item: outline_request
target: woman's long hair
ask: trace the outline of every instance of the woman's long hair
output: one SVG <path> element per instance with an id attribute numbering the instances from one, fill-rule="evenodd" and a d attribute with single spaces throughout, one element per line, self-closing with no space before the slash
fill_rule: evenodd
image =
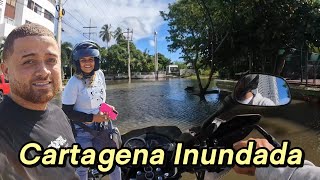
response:
<path id="1" fill-rule="evenodd" d="M 93 85 L 93 83 L 96 77 L 96 72 L 92 73 L 94 74 L 90 76 L 86 76 L 82 71 L 79 72 L 74 74 L 76 78 L 77 78 L 83 82 L 86 87 L 92 87 Z M 89 79 L 89 82 L 87 82 L 87 79 Z"/>

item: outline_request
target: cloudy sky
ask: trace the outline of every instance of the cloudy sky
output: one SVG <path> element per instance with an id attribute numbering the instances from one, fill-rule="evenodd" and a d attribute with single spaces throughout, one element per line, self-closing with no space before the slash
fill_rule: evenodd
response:
<path id="1" fill-rule="evenodd" d="M 168 27 L 159 14 L 159 11 L 167 11 L 168 7 L 168 3 L 174 3 L 175 0 L 79 0 L 75 1 L 71 0 L 62 0 L 63 7 L 65 10 L 65 15 L 63 18 L 63 24 L 62 41 L 67 41 L 74 44 L 88 38 L 88 34 L 83 35 L 83 33 L 87 33 L 90 31 L 83 26 L 89 27 L 91 18 L 91 26 L 95 26 L 98 28 L 91 29 L 91 32 L 96 32 L 96 34 L 91 34 L 91 40 L 97 41 L 102 46 L 106 46 L 106 43 L 99 38 L 99 32 L 104 24 L 111 24 L 111 30 L 115 30 L 119 26 L 124 32 L 129 28 L 134 31 L 132 37 L 135 44 L 139 49 L 143 51 L 148 48 L 150 54 L 154 54 L 154 31 L 158 31 L 158 51 L 173 61 L 179 61 L 179 53 L 172 53 L 168 52 L 167 47 L 168 43 L 164 38 L 169 35 L 167 31 Z M 115 44 L 114 40 L 108 44 Z"/>

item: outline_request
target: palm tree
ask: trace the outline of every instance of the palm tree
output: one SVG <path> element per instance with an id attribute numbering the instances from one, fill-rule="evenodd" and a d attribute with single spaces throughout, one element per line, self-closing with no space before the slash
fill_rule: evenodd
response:
<path id="1" fill-rule="evenodd" d="M 116 39 L 118 45 L 121 40 L 125 40 L 125 36 L 124 36 L 121 28 L 119 27 L 115 30 L 114 35 L 114 36 Z"/>
<path id="2" fill-rule="evenodd" d="M 64 69 L 63 67 L 67 66 L 65 65 L 69 66 L 70 70 L 70 76 L 72 75 L 72 68 L 71 64 L 72 65 L 71 61 L 70 57 L 71 59 L 72 48 L 73 50 L 73 45 L 69 42 L 63 42 L 61 45 L 61 56 L 62 74 L 64 74 Z M 64 76 L 61 77 L 64 79 Z M 69 74 L 69 73 L 65 72 L 68 74 Z"/>
<path id="3" fill-rule="evenodd" d="M 100 34 L 99 32 L 99 36 L 102 40 L 103 41 L 107 43 L 107 47 L 108 49 L 108 44 L 110 41 L 112 37 L 111 30 L 110 32 L 111 26 L 112 25 L 105 24 L 101 29 Z"/>
<path id="4" fill-rule="evenodd" d="M 61 54 L 62 64 L 66 65 L 69 64 L 72 51 L 73 47 L 73 45 L 69 42 L 63 42 L 61 45 Z"/>

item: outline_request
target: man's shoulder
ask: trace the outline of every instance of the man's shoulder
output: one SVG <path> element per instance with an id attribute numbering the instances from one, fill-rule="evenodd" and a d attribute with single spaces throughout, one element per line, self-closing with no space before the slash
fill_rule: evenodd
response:
<path id="1" fill-rule="evenodd" d="M 12 116 L 12 111 L 16 111 L 14 109 L 16 108 L 11 101 L 13 101 L 9 98 L 11 97 L 5 96 L 3 100 L 0 104 L 0 115 L 1 113 L 0 119 L 0 123 L 6 119 L 10 116 Z"/>
<path id="2" fill-rule="evenodd" d="M 54 103 L 53 102 L 49 102 L 48 105 L 48 109 L 49 109 L 51 113 L 60 113 L 64 115 L 65 115 L 64 111 L 58 106 Z"/>

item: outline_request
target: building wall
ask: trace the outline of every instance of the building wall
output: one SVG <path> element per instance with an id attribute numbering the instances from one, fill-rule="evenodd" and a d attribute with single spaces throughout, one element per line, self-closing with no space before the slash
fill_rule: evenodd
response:
<path id="1" fill-rule="evenodd" d="M 1 24 L 0 25 L 0 38 L 1 40 L 3 36 L 7 36 L 16 26 L 13 25 L 8 23 L 3 23 Z"/>
<path id="2" fill-rule="evenodd" d="M 24 0 L 24 5 L 20 4 L 17 4 L 16 13 L 16 18 L 15 16 L 16 24 L 14 25 L 18 26 L 24 24 L 28 21 L 33 23 L 37 23 L 42 25 L 46 27 L 52 31 L 53 33 L 54 31 L 54 23 L 44 17 L 44 15 L 45 9 L 51 13 L 53 16 L 55 13 L 55 7 L 52 3 L 47 0 L 32 0 L 36 3 L 42 7 L 41 14 L 39 14 L 27 7 L 28 1 L 29 0 Z"/>
<path id="3" fill-rule="evenodd" d="M 4 14 L 5 10 L 6 0 L 0 0 L 0 23 L 2 23 L 4 19 Z"/>
<path id="4" fill-rule="evenodd" d="M 37 13 L 33 10 L 28 7 L 28 0 L 17 0 L 15 12 L 14 21 L 8 21 L 8 19 L 4 17 L 4 9 L 0 14 L 1 15 L 0 20 L 0 37 L 6 36 L 16 27 L 24 24 L 28 22 L 37 23 L 42 25 L 46 27 L 53 32 L 54 32 L 54 22 L 51 21 L 44 17 L 45 10 L 49 11 L 54 17 L 55 15 L 55 6 L 52 2 L 54 1 L 44 0 L 34 0 L 32 1 L 40 6 L 41 6 L 41 12 Z M 3 10 L 6 6 L 6 0 L 3 1 L 3 5 L 1 5 L 1 0 L 0 1 L 0 8 L 3 7 Z"/>

